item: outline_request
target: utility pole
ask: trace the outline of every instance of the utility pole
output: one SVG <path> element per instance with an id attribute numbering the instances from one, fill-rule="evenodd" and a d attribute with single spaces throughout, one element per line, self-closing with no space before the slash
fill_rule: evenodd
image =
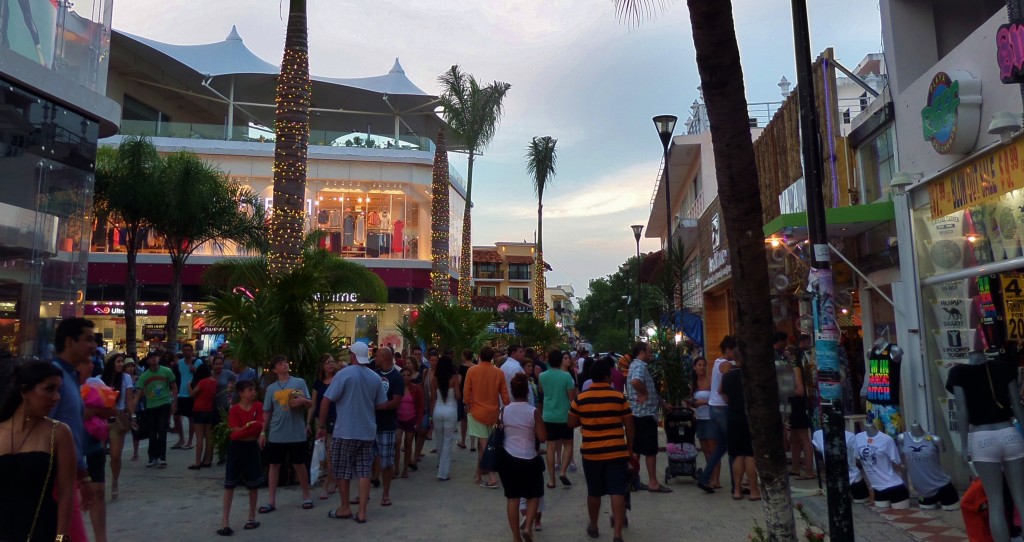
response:
<path id="1" fill-rule="evenodd" d="M 834 290 L 823 196 L 822 147 L 819 135 L 819 120 L 814 89 L 806 0 L 792 0 L 798 93 L 800 109 L 800 125 L 808 223 L 808 234 L 812 249 L 812 266 L 808 282 L 813 294 L 815 357 L 817 365 L 817 378 L 824 435 L 827 499 L 829 514 L 829 534 L 832 542 L 853 542 L 855 538 L 847 466 L 847 451 L 842 404 L 839 358 L 839 330 L 834 301 Z"/>

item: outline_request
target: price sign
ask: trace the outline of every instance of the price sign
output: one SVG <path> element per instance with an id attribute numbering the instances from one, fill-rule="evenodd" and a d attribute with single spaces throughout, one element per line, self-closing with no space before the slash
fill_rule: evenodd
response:
<path id="1" fill-rule="evenodd" d="M 1006 324 L 1007 340 L 1024 340 L 1024 274 L 1018 273 L 1005 273 L 1001 275 L 1004 311 L 1004 320 Z"/>

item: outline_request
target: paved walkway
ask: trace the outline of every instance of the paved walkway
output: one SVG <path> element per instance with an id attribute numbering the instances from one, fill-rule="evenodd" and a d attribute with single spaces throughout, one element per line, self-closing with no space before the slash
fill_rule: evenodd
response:
<path id="1" fill-rule="evenodd" d="M 858 542 L 967 542 L 968 538 L 963 528 L 962 514 L 958 511 L 920 510 L 913 501 L 912 507 L 904 510 L 882 509 L 867 505 L 853 504 L 853 515 L 855 535 Z M 827 501 L 826 495 L 820 494 L 796 497 L 795 501 L 803 505 L 812 523 L 827 531 L 828 520 Z"/>

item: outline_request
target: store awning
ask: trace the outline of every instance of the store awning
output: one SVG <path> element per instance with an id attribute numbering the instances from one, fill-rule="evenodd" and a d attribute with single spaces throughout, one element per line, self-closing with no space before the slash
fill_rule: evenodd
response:
<path id="1" fill-rule="evenodd" d="M 826 209 L 826 222 L 829 236 L 850 237 L 860 234 L 872 228 L 893 220 L 895 216 L 893 202 L 883 202 L 837 208 Z M 763 231 L 766 238 L 781 235 L 798 238 L 807 236 L 807 212 L 782 214 L 764 226 Z"/>

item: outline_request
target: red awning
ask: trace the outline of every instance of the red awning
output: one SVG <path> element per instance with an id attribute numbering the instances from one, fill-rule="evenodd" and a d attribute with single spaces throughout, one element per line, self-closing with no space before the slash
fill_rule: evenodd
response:
<path id="1" fill-rule="evenodd" d="M 501 257 L 496 250 L 485 250 L 473 249 L 473 261 L 479 263 L 496 263 L 500 264 L 502 261 Z"/>

